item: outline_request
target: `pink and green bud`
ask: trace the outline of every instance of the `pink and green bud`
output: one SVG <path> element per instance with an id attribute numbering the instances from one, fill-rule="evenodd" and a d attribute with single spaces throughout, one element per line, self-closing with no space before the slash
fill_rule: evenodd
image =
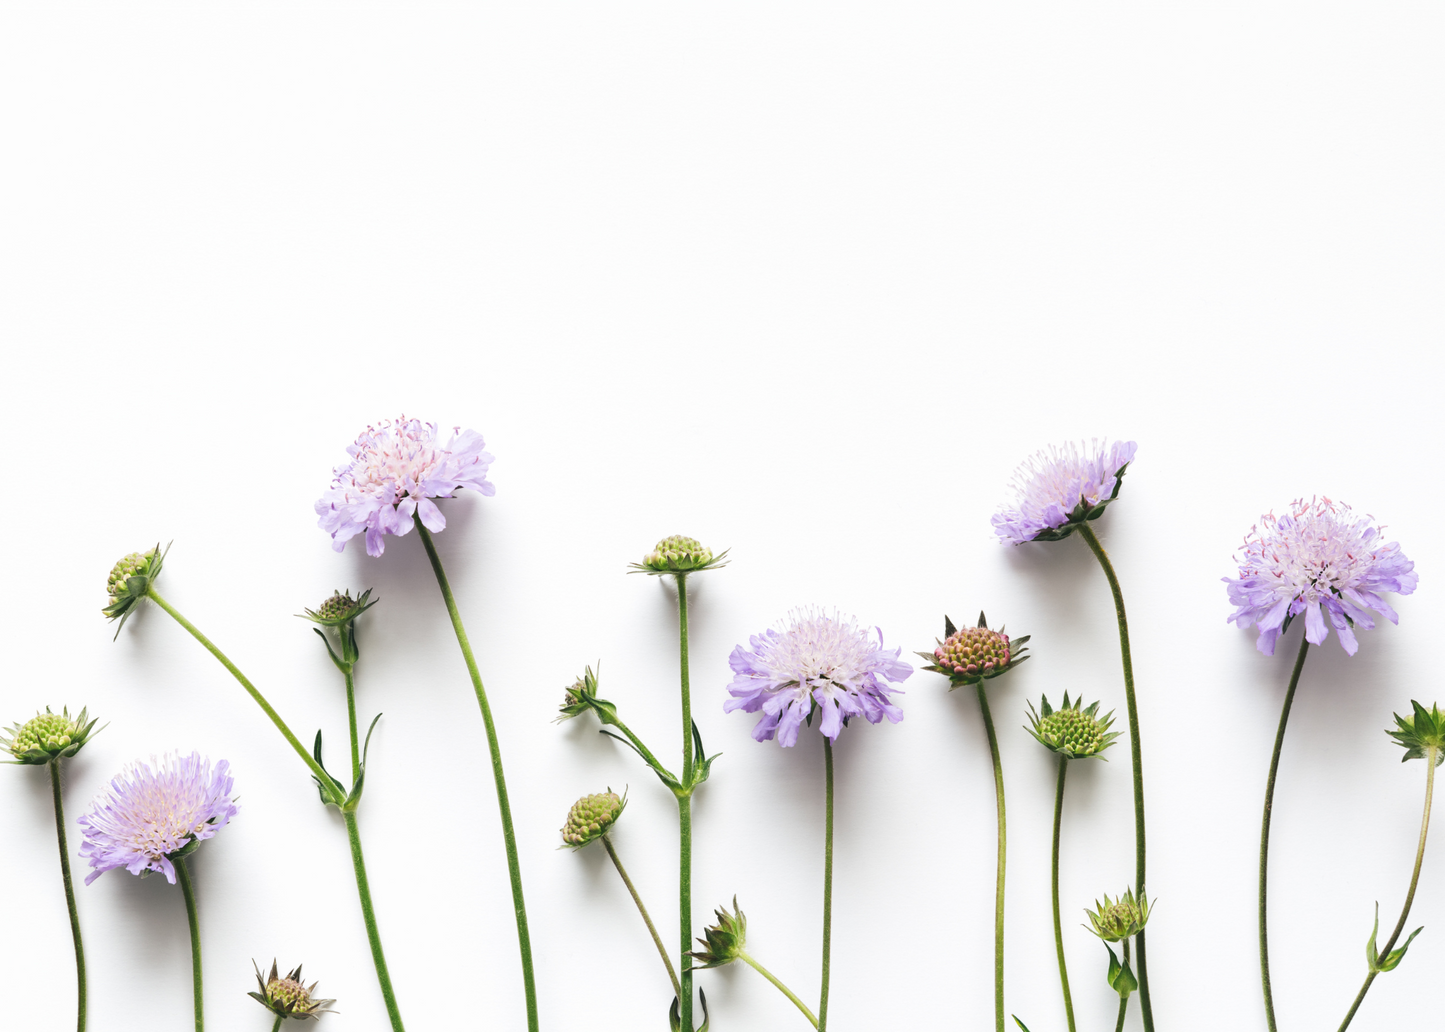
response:
<path id="1" fill-rule="evenodd" d="M 646 554 L 640 563 L 632 564 L 632 571 L 656 574 L 697 572 L 722 565 L 726 551 L 716 555 L 694 538 L 674 534 L 659 541 L 652 551 Z"/>
<path id="2" fill-rule="evenodd" d="M 44 764 L 60 758 L 74 756 L 92 736 L 96 720 L 87 721 L 87 710 L 83 708 L 77 718 L 71 719 L 66 707 L 60 715 L 54 714 L 48 708 L 24 724 L 17 724 L 8 729 L 10 738 L 0 738 L 0 745 L 7 749 L 15 759 L 9 762 L 24 764 Z"/>

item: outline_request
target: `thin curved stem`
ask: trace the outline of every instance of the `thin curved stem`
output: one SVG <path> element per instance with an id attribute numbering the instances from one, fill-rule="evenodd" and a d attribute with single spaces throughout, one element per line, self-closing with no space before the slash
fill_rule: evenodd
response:
<path id="1" fill-rule="evenodd" d="M 679 980 L 665 946 L 635 886 L 622 864 L 608 835 L 603 834 L 600 839 L 639 911 L 665 966 L 676 995 L 681 998 L 681 988 Z"/>
<path id="2" fill-rule="evenodd" d="M 1277 1032 L 1269 967 L 1267 923 L 1267 892 L 1269 839 L 1272 815 L 1272 805 L 1278 767 L 1290 712 L 1309 644 L 1303 636 L 1283 703 L 1269 769 L 1263 810 L 1258 878 L 1258 920 L 1261 975 L 1268 1032 Z"/>
<path id="3" fill-rule="evenodd" d="M 688 954 L 692 947 L 691 902 L 691 852 L 692 842 L 691 797 L 695 759 L 693 745 L 690 693 L 690 669 L 688 639 L 688 618 L 686 574 L 680 572 L 675 576 L 678 594 L 680 683 L 683 753 L 683 792 L 678 794 L 679 820 L 679 917 L 681 978 L 679 999 L 681 1027 L 685 1032 L 693 1031 L 693 978 L 692 959 Z"/>
<path id="4" fill-rule="evenodd" d="M 344 797 L 338 797 L 332 785 L 332 780 L 313 758 L 265 698 L 225 654 L 207 638 L 204 634 L 155 591 L 153 580 L 147 588 L 147 595 L 186 630 L 226 668 L 263 710 L 318 780 L 323 789 L 331 796 L 331 801 L 340 807 L 344 801 Z"/>
<path id="5" fill-rule="evenodd" d="M 1061 753 L 1059 760 L 1053 828 L 1051 882 L 1054 931 L 1062 992 L 1069 1032 L 1076 1032 L 1076 1028 L 1066 964 L 1062 933 L 1059 882 L 1061 825 L 1065 787 L 1069 758 Z"/>
<path id="6" fill-rule="evenodd" d="M 405 1032 L 394 994 L 374 912 L 355 811 L 343 809 L 343 814 L 348 834 L 354 871 L 362 912 L 379 984 L 394 1032 Z"/>
<path id="7" fill-rule="evenodd" d="M 1145 898 L 1146 850 L 1145 815 L 1140 734 L 1127 620 L 1122 591 L 1111 562 L 1093 530 L 1086 521 L 1077 525 L 1080 533 L 1096 557 L 1107 578 L 1115 604 L 1120 643 L 1129 725 L 1135 811 L 1136 898 Z M 1138 976 L 1141 1013 L 1145 1032 L 1153 1032 L 1153 1018 L 1147 970 L 1145 934 L 1143 930 L 1136 934 Z"/>
<path id="8" fill-rule="evenodd" d="M 537 1003 L 530 939 L 518 855 L 497 734 L 481 677 L 453 595 L 429 531 L 418 518 L 414 523 L 430 561 L 467 667 L 484 723 L 492 765 L 511 887 L 522 969 L 529 1032 L 536 1032 L 539 1027 Z"/>
<path id="9" fill-rule="evenodd" d="M 816 1030 L 819 1026 L 818 1019 L 813 1013 L 791 990 L 774 975 L 744 951 L 739 951 L 738 958 L 758 972 L 783 993 L 807 1018 Z"/>
<path id="10" fill-rule="evenodd" d="M 824 735 L 825 772 L 825 855 L 821 985 L 820 1002 L 816 1027 L 822 1032 L 826 1029 L 830 981 L 830 955 L 833 867 L 834 818 L 834 771 L 832 741 Z"/>
<path id="11" fill-rule="evenodd" d="M 1127 1012 L 1129 995 L 1121 994 L 1115 1032 L 1123 1032 L 1124 1024 Z M 1129 952 L 1130 952 L 1128 939 L 1124 939 L 1122 944 L 1123 948 L 1124 964 L 1126 967 L 1130 961 Z"/>
<path id="12" fill-rule="evenodd" d="M 1404 928 L 1417 887 L 1423 861 L 1432 805 L 1435 768 L 1437 764 L 1437 751 L 1432 746 L 1426 753 L 1427 773 L 1426 795 L 1416 858 L 1408 892 L 1399 918 L 1392 933 L 1378 954 L 1382 961 L 1388 958 Z M 1371 970 L 1339 1029 L 1342 1032 L 1348 1027 L 1378 972 Z"/>
<path id="13" fill-rule="evenodd" d="M 86 976 L 84 952 L 69 860 L 64 818 L 59 759 L 53 759 L 47 764 L 51 776 L 59 855 L 75 953 L 77 973 L 77 1032 L 84 1032 L 86 1024 Z"/>
<path id="14" fill-rule="evenodd" d="M 995 932 L 994 991 L 996 1018 L 996 1032 L 1005 1032 L 1004 992 L 1004 923 L 1006 856 L 1006 818 L 1004 786 L 998 743 L 983 681 L 978 681 L 976 686 L 992 760 L 996 793 L 997 845 L 995 908 Z"/>
<path id="15" fill-rule="evenodd" d="M 280 1032 L 281 1027 L 284 1019 L 284 1015 L 278 1015 L 273 1026 L 272 1032 Z"/>
<path id="16" fill-rule="evenodd" d="M 352 786 L 354 787 L 361 778 L 361 762 L 356 711 L 354 676 L 351 670 L 345 670 L 344 674 L 346 686 L 352 767 Z"/>
<path id="17" fill-rule="evenodd" d="M 194 1024 L 196 1032 L 203 1032 L 203 998 L 201 945 L 196 904 L 193 885 L 186 858 L 176 858 L 173 862 L 184 897 L 189 925 L 192 952 L 193 982 Z"/>

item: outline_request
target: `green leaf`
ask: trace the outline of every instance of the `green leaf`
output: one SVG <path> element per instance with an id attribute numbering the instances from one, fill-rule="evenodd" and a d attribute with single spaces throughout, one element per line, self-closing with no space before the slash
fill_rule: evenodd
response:
<path id="1" fill-rule="evenodd" d="M 1110 957 L 1108 976 L 1108 982 L 1122 998 L 1126 998 L 1138 988 L 1138 983 L 1127 962 L 1121 964 L 1111 948 L 1105 945 Z"/>
<path id="2" fill-rule="evenodd" d="M 1023 1032 L 1030 1032 L 1026 1025 L 1015 1015 L 1011 1015 L 1011 1016 L 1018 1026 Z"/>
<path id="3" fill-rule="evenodd" d="M 1424 929 L 1422 925 L 1409 935 L 1404 944 L 1397 949 L 1392 950 L 1384 960 L 1379 962 L 1378 970 L 1382 972 L 1393 971 L 1402 960 L 1408 948 L 1418 934 Z"/>
<path id="4" fill-rule="evenodd" d="M 704 782 L 709 778 L 711 764 L 721 753 L 714 754 L 707 758 L 698 727 L 695 721 L 691 724 L 696 758 L 692 782 L 688 787 L 691 788 Z"/>
<path id="5" fill-rule="evenodd" d="M 1374 925 L 1366 947 L 1368 971 L 1375 972 L 1379 971 L 1376 941 L 1378 930 L 1378 903 L 1376 901 Z"/>
<path id="6" fill-rule="evenodd" d="M 313 755 L 316 762 L 332 784 L 326 785 L 313 773 L 312 780 L 316 783 L 323 805 L 328 805 L 334 803 L 346 794 L 345 786 L 327 771 L 322 760 L 322 731 L 318 728 L 313 747 Z"/>

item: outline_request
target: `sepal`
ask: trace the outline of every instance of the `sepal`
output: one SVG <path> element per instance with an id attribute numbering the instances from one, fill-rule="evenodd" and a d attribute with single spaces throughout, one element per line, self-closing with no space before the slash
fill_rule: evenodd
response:
<path id="1" fill-rule="evenodd" d="M 1378 955 L 1376 941 L 1379 926 L 1378 915 L 1378 903 L 1376 903 L 1374 925 L 1366 947 L 1366 953 L 1368 970 L 1373 973 L 1379 973 L 1391 971 L 1398 967 L 1410 945 L 1423 929 L 1422 925 L 1411 933 L 1403 945 L 1393 950 L 1382 960 Z"/>

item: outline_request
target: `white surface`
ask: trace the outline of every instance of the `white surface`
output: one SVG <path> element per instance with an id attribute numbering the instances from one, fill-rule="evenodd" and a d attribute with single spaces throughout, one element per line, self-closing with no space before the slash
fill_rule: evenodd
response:
<path id="1" fill-rule="evenodd" d="M 300 763 L 221 668 L 157 609 L 140 613 L 115 644 L 99 613 L 105 572 L 123 552 L 174 539 L 164 591 L 248 671 L 303 738 L 322 726 L 341 766 L 344 707 L 340 681 L 298 612 L 340 586 L 374 586 L 382 601 L 362 627 L 361 711 L 382 712 L 361 819 L 381 926 L 410 1029 L 523 1028 L 514 931 L 481 722 L 418 539 L 391 540 L 383 559 L 331 552 L 309 508 L 358 429 L 397 411 L 482 430 L 495 454 L 496 498 L 451 501 L 440 546 L 480 659 L 505 748 L 534 935 L 544 1028 L 661 1029 L 670 993 L 640 922 L 601 852 L 553 849 L 572 799 L 610 785 L 632 791 L 617 843 L 665 931 L 675 927 L 675 810 L 651 773 L 584 722 L 549 723 L 565 683 L 601 658 L 604 694 L 665 758 L 677 751 L 672 601 L 656 581 L 623 573 L 659 536 L 680 531 L 732 550 L 733 565 L 699 579 L 692 646 L 696 713 L 709 748 L 724 752 L 697 803 L 696 928 L 736 892 L 758 956 L 810 1001 L 817 992 L 822 776 L 816 735 L 792 751 L 750 741 L 751 717 L 722 714 L 728 650 L 799 603 L 839 606 L 910 649 L 929 647 L 945 612 L 1033 633 L 1036 660 L 992 689 L 1010 796 L 1008 1004 L 1038 1032 L 1062 1028 L 1046 895 L 1053 764 L 1021 728 L 1025 700 L 1069 690 L 1124 706 L 1106 583 L 1081 542 L 1003 549 L 987 525 L 1016 463 L 1048 442 L 1106 434 L 1140 441 L 1138 462 L 1101 527 L 1132 611 L 1149 803 L 1152 985 L 1161 1031 L 1261 1028 L 1253 905 L 1259 805 L 1296 628 L 1271 660 L 1224 620 L 1232 551 L 1259 513 L 1318 491 L 1378 515 L 1419 566 L 1421 589 L 1348 660 L 1333 639 L 1307 665 L 1281 770 L 1273 844 L 1274 985 L 1282 1024 L 1334 1028 L 1360 980 L 1373 900 L 1392 921 L 1408 878 L 1424 776 L 1382 734 L 1392 710 L 1439 697 L 1440 537 L 1441 14 L 1430 7 L 1081 10 L 1037 3 L 1002 15 L 935 5 L 530 6 L 528 13 L 319 4 L 130 6 L 8 8 L 0 18 L 3 396 L 11 443 L 3 718 L 85 703 L 111 725 L 67 770 L 71 821 L 126 761 L 177 747 L 232 761 L 242 811 L 196 858 L 212 1032 L 268 1028 L 248 990 L 251 958 L 304 964 L 341 1009 L 334 1032 L 385 1027 L 338 817 L 321 809 Z M 903 725 L 851 728 L 840 742 L 833 1029 L 991 1028 L 992 786 L 975 701 L 923 673 L 908 682 Z M 189 1027 L 187 940 L 179 891 L 117 871 L 78 891 L 90 959 L 92 1032 Z M 7 1012 L 59 1030 L 71 1019 L 72 968 L 43 770 L 8 768 L 0 778 Z M 1113 1021 L 1100 946 L 1077 925 L 1095 895 L 1121 890 L 1132 874 L 1128 753 L 1072 775 L 1064 838 L 1066 932 L 1081 1028 Z M 1355 1028 L 1385 1030 L 1422 1017 L 1445 952 L 1445 874 L 1435 845 L 1410 923 L 1427 925 L 1400 969 L 1378 981 Z M 788 1003 L 749 970 L 703 973 L 718 1032 L 803 1028 Z"/>

